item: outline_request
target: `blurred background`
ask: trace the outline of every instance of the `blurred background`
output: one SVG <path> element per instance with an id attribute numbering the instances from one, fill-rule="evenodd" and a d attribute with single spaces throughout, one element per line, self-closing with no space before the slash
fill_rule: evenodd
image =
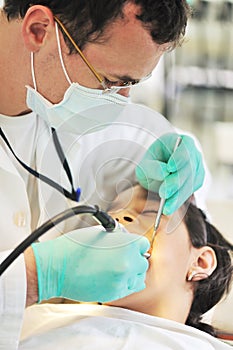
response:
<path id="1" fill-rule="evenodd" d="M 207 164 L 212 176 L 212 182 L 208 197 L 207 205 L 213 220 L 217 227 L 233 240 L 233 227 L 230 222 L 233 215 L 233 0 L 196 0 L 189 1 L 193 9 L 193 15 L 189 22 L 185 41 L 182 46 L 170 53 L 166 53 L 154 72 L 152 78 L 138 87 L 132 88 L 132 100 L 137 103 L 143 104 L 160 112 L 175 126 L 192 133 L 196 136 L 201 144 Z"/>

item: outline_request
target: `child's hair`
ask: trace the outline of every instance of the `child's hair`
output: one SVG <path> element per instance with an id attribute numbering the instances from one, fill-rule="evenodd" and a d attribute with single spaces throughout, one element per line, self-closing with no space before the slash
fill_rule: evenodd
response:
<path id="1" fill-rule="evenodd" d="M 233 269 L 232 258 L 233 245 L 225 239 L 215 227 L 209 223 L 204 213 L 194 205 L 190 204 L 184 219 L 184 221 L 188 230 L 191 242 L 194 247 L 199 248 L 203 246 L 210 246 L 215 252 L 217 260 L 217 266 L 215 270 L 208 278 L 194 283 L 194 298 L 189 315 L 186 321 L 186 324 L 211 334 L 211 335 L 216 336 L 216 331 L 211 325 L 201 322 L 203 313 L 205 313 L 220 301 L 224 295 L 228 293 L 231 284 Z"/>

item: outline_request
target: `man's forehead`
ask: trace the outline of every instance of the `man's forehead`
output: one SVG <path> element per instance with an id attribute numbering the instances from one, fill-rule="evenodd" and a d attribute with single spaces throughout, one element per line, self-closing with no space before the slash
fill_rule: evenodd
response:
<path id="1" fill-rule="evenodd" d="M 109 74 L 113 76 L 119 76 L 128 75 L 133 79 L 140 79 L 151 73 L 157 64 L 159 59 L 163 53 L 167 44 L 160 45 L 155 42 L 151 36 L 150 31 L 143 26 L 142 22 L 135 17 L 137 10 L 133 11 L 132 7 L 128 7 L 131 9 L 126 12 L 125 17 L 118 18 L 114 23 L 110 23 L 104 30 L 103 36 L 101 37 L 100 41 L 90 43 L 90 45 L 96 44 L 98 51 L 93 49 L 93 54 L 98 58 L 103 60 L 103 54 L 104 56 L 104 63 Z M 133 7 L 139 8 L 135 4 Z M 101 45 L 101 50 L 98 49 Z"/>

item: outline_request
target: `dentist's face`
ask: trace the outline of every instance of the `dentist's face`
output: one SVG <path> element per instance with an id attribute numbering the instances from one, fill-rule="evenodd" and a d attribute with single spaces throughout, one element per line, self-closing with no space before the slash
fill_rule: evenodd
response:
<path id="1" fill-rule="evenodd" d="M 102 34 L 101 40 L 93 42 L 88 42 L 82 49 L 82 53 L 100 76 L 111 85 L 120 85 L 128 81 L 140 80 L 151 74 L 168 46 L 168 42 L 162 45 L 155 43 L 150 34 L 143 26 L 141 22 L 135 18 L 138 9 L 137 5 L 131 4 L 127 4 L 124 8 L 124 18 L 120 18 L 107 26 Z M 58 53 L 54 27 L 53 42 L 49 44 L 51 49 L 44 49 L 40 52 L 36 54 L 35 64 L 38 87 L 38 91 L 50 101 L 53 103 L 59 103 L 62 99 L 69 85 L 63 71 Z M 59 33 L 61 44 L 61 50 L 65 66 L 69 77 L 72 82 L 78 82 L 80 85 L 91 88 L 102 88 L 98 80 L 91 70 L 78 53 L 70 54 L 69 50 L 59 29 Z M 121 95 L 129 96 L 129 88 L 118 90 Z"/>
<path id="2" fill-rule="evenodd" d="M 171 232 L 167 234 L 167 225 L 171 217 L 162 216 L 161 222 L 155 238 L 152 255 L 149 260 L 150 265 L 146 277 L 146 288 L 142 291 L 110 303 L 111 305 L 123 307 L 150 314 L 157 316 L 175 319 L 172 314 L 173 303 L 183 295 L 184 291 L 190 288 L 186 280 L 187 276 L 195 249 L 190 242 L 188 232 L 184 223 L 182 222 Z M 113 205 L 110 211 L 111 215 L 117 219 L 126 227 L 128 231 L 145 235 L 150 241 L 153 231 L 153 227 L 155 216 L 159 206 L 159 201 L 154 198 L 146 201 L 147 195 L 147 191 L 138 186 L 133 189 L 130 189 L 121 194 Z M 146 231 L 146 227 L 151 228 Z"/>

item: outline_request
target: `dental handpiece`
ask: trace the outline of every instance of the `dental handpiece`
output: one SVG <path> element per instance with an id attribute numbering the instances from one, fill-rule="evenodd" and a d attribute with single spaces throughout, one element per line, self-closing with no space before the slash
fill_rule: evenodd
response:
<path id="1" fill-rule="evenodd" d="M 109 215 L 109 214 L 104 211 L 100 210 L 99 209 L 97 206 L 95 206 L 98 210 L 96 214 L 94 216 L 97 221 L 105 228 L 107 232 L 113 232 L 119 230 L 120 230 L 123 232 L 129 233 L 128 232 L 128 230 L 121 224 L 116 220 Z M 151 255 L 147 252 L 143 253 L 145 254 L 142 254 L 147 260 L 150 256 Z"/>
<path id="2" fill-rule="evenodd" d="M 96 205 L 95 204 L 95 209 L 96 207 L 97 211 L 94 215 L 94 218 L 104 227 L 107 232 L 111 232 L 115 230 L 118 226 L 118 222 L 114 219 L 106 212 L 102 210 Z"/>

